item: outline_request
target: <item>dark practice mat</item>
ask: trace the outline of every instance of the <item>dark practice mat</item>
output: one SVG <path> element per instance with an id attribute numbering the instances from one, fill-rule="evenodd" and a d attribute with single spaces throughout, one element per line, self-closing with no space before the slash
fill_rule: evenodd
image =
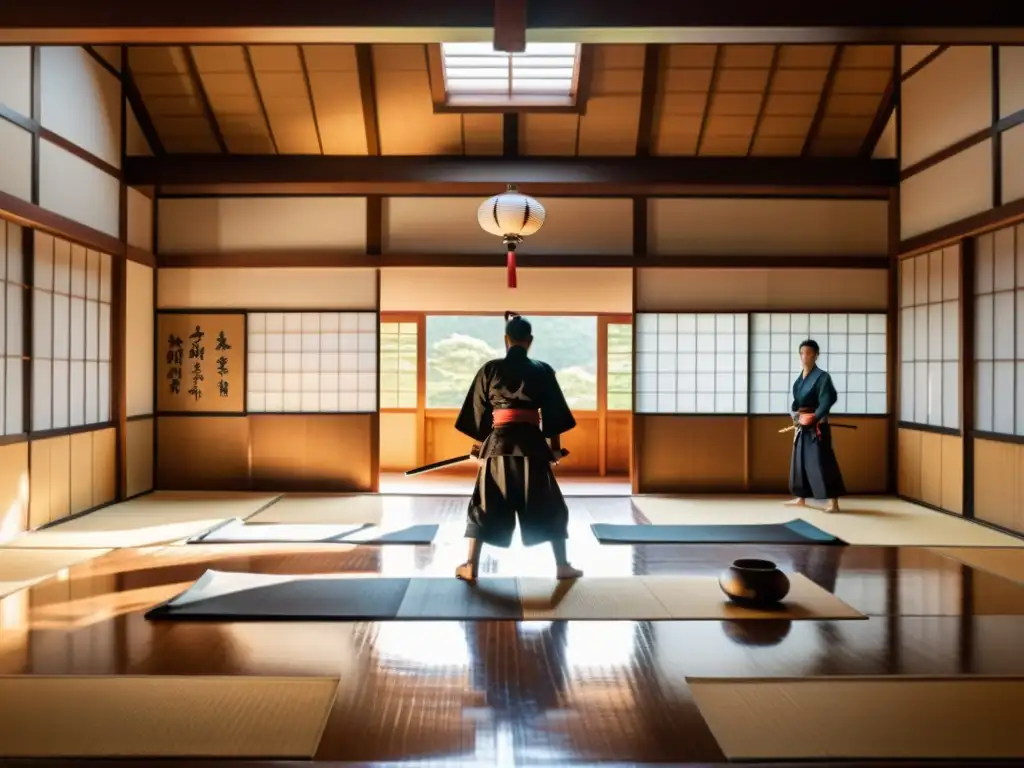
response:
<path id="1" fill-rule="evenodd" d="M 226 522 L 188 540 L 188 544 L 298 543 L 321 544 L 328 543 L 382 545 L 390 544 L 427 545 L 433 542 L 439 529 L 437 524 L 414 525 L 405 528 L 392 530 L 369 524 L 337 525 L 313 524 L 248 524 L 236 519 Z"/>
<path id="2" fill-rule="evenodd" d="M 312 577 L 207 571 L 187 591 L 146 613 L 147 620 L 208 621 L 326 621 L 522 619 L 523 612 L 516 578 L 497 578 L 482 580 L 476 587 L 452 578 Z"/>
<path id="3" fill-rule="evenodd" d="M 812 544 L 845 546 L 847 543 L 803 520 L 793 520 L 785 523 L 771 524 L 704 525 L 629 525 L 595 524 L 591 527 L 596 538 L 603 544 Z"/>

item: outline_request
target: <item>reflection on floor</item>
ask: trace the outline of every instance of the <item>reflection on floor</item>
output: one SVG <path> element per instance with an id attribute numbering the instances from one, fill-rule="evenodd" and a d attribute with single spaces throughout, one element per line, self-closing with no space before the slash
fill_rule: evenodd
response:
<path id="1" fill-rule="evenodd" d="M 1000 723 L 998 704 L 1020 700 L 1024 675 L 1024 586 L 994 574 L 1023 572 L 1024 542 L 1008 537 L 963 551 L 948 543 L 951 535 L 969 544 L 978 526 L 892 500 L 847 500 L 847 514 L 830 525 L 853 528 L 861 517 L 879 546 L 601 546 L 587 530 L 591 523 L 687 522 L 714 513 L 715 500 L 658 500 L 605 497 L 569 498 L 572 516 L 571 556 L 592 578 L 641 574 L 717 574 L 733 559 L 754 555 L 775 560 L 783 569 L 802 573 L 869 617 L 867 621 L 439 622 L 228 624 L 146 622 L 145 610 L 183 591 L 208 569 L 275 574 L 448 575 L 464 555 L 461 528 L 465 497 L 359 497 L 385 527 L 438 522 L 442 531 L 432 546 L 247 545 L 197 546 L 151 539 L 184 530 L 168 522 L 157 493 L 147 503 L 113 508 L 102 525 L 89 528 L 98 547 L 107 534 L 152 542 L 98 556 L 0 600 L 0 676 L 68 675 L 305 678 L 338 680 L 322 736 L 309 756 L 319 760 L 448 764 L 719 762 L 752 754 L 779 761 L 839 757 L 914 757 L 1024 757 L 1024 732 L 997 739 L 978 722 Z M 861 754 L 835 755 L 851 739 L 820 725 L 828 713 L 819 713 L 814 740 L 795 706 L 784 710 L 785 729 L 746 713 L 742 745 L 710 708 L 743 694 L 761 696 L 758 712 L 771 691 L 743 689 L 753 680 L 788 678 L 842 703 L 845 683 L 869 675 L 889 686 L 874 694 L 902 702 L 889 732 L 860 734 Z M 549 551 L 517 545 L 505 552 L 486 551 L 482 570 L 491 575 L 547 575 L 552 565 Z M 281 501 L 193 496 L 189 501 L 203 512 L 167 512 L 196 521 L 268 514 Z M 779 499 L 721 502 L 724 517 L 747 514 L 800 516 L 800 511 L 778 510 Z M 48 734 L 41 757 L 60 757 L 68 724 L 40 718 Z M 919 738 L 922 728 L 978 735 L 973 742 Z M 906 676 L 946 678 L 943 696 L 933 696 Z M 1000 676 L 1000 686 L 963 687 L 979 676 Z M 3 571 L 14 559 L 0 547 L 0 581 L 19 581 Z M 972 702 L 970 708 L 934 705 L 951 697 Z M 946 545 L 941 552 L 906 541 L 908 535 L 920 535 L 919 544 Z M 174 511 L 189 508 L 180 498 L 172 499 Z M 10 722 L 0 718 L 0 745 Z M 930 713 L 927 724 L 913 717 L 918 711 Z M 235 728 L 227 712 L 219 728 Z M 883 540 L 888 520 L 895 540 Z M 317 507 L 309 498 L 294 509 Z"/>
<path id="2" fill-rule="evenodd" d="M 437 471 L 409 477 L 401 473 L 382 472 L 380 476 L 380 492 L 384 494 L 413 495 L 468 495 L 471 491 L 474 481 L 473 474 Z M 565 496 L 631 496 L 631 483 L 628 476 L 620 476 L 560 475 L 558 481 Z"/>

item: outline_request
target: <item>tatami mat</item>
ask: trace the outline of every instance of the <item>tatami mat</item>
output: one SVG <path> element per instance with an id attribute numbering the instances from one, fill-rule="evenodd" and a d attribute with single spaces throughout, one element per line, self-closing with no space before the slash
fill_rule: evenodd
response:
<path id="1" fill-rule="evenodd" d="M 5 757 L 46 758 L 69 757 L 178 757 L 311 759 L 316 750 L 337 691 L 337 678 L 176 677 L 60 677 L 20 676 L 0 678 L 0 749 Z"/>
<path id="2" fill-rule="evenodd" d="M 1024 758 L 1024 730 L 1020 726 L 1020 714 L 1024 709 L 1024 680 L 1008 679 L 820 679 L 759 681 L 688 680 L 695 701 L 728 760 L 879 759 L 945 759 Z"/>
<path id="3" fill-rule="evenodd" d="M 1024 547 L 1024 541 L 977 524 L 890 497 L 851 497 L 841 499 L 841 512 L 837 514 L 826 513 L 809 505 L 803 509 L 785 506 L 786 497 L 729 496 L 683 497 L 637 496 L 631 502 L 652 524 L 761 524 L 784 523 L 796 516 L 852 545 L 879 546 L 966 547 Z"/>
<path id="4" fill-rule="evenodd" d="M 78 564 L 107 554 L 110 549 L 61 549 L 57 550 L 0 548 L 0 597 L 7 595 L 33 585 L 68 568 Z"/>
<path id="5" fill-rule="evenodd" d="M 337 496 L 295 494 L 284 496 L 271 506 L 252 517 L 248 522 L 255 523 L 346 525 L 353 524 L 379 524 L 381 521 L 385 499 L 379 495 L 365 494 Z"/>
<path id="6" fill-rule="evenodd" d="M 20 548 L 131 548 L 171 542 L 191 537 L 227 519 L 234 518 L 244 519 L 271 503 L 277 496 L 273 494 L 186 492 L 157 492 L 92 512 L 45 529 L 24 534 L 14 539 L 6 546 Z"/>
<path id="7" fill-rule="evenodd" d="M 426 545 L 432 543 L 438 532 L 439 526 L 435 524 L 416 525 L 404 527 L 384 527 L 372 525 L 286 524 L 281 523 L 257 524 L 234 519 L 190 539 L 188 544 L 250 544 L 254 543 L 311 544 L 362 544 L 385 545 L 391 544 Z"/>
<path id="8" fill-rule="evenodd" d="M 968 548 L 935 548 L 934 552 L 962 563 L 972 568 L 1005 578 L 1015 582 L 1024 583 L 1024 549 L 1018 548 L 990 549 Z"/>
<path id="9" fill-rule="evenodd" d="M 450 577 L 400 578 L 320 576 L 294 576 L 208 571 L 185 592 L 147 614 L 147 618 L 165 620 L 253 621 L 478 620 L 798 620 L 865 619 L 862 614 L 802 575 L 791 574 L 791 592 L 777 609 L 757 610 L 740 607 L 727 600 L 714 577 L 676 576 L 585 578 L 571 583 L 539 578 L 482 578 L 473 586 Z"/>

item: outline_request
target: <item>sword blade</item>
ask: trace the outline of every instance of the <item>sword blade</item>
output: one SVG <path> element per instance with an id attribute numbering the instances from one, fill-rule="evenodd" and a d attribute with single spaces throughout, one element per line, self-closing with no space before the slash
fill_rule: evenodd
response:
<path id="1" fill-rule="evenodd" d="M 473 454 L 464 455 L 443 460 L 412 469 L 405 472 L 406 477 L 432 471 L 463 462 L 471 458 Z"/>

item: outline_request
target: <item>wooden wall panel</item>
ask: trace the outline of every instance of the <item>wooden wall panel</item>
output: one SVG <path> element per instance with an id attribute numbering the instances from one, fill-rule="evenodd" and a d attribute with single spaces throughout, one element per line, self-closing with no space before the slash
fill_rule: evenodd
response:
<path id="1" fill-rule="evenodd" d="M 241 268 L 198 269 L 160 269 L 158 284 L 158 309 L 206 308 L 262 310 L 288 310 L 303 309 L 326 310 L 377 310 L 377 270 L 356 268 L 348 269 L 310 268 L 283 269 Z"/>
<path id="2" fill-rule="evenodd" d="M 261 197 L 230 198 L 161 198 L 158 202 L 158 250 L 160 254 L 271 251 L 293 249 L 316 249 L 362 253 L 366 251 L 367 200 L 362 197 Z"/>
<path id="3" fill-rule="evenodd" d="M 975 439 L 974 448 L 974 512 L 977 519 L 998 525 L 1007 529 L 1024 533 L 1024 456 L 1024 446 L 1013 443 L 980 439 Z"/>
<path id="4" fill-rule="evenodd" d="M 484 199 L 476 197 L 393 197 L 383 200 L 384 252 L 410 254 L 503 253 L 504 249 L 499 238 L 485 232 L 477 222 L 477 210 Z M 520 249 L 525 254 L 631 255 L 633 245 L 633 202 L 627 198 L 545 198 L 541 201 L 548 215 L 542 230 L 526 238 Z"/>
<path id="5" fill-rule="evenodd" d="M 32 461 L 30 511 L 31 529 L 61 519 L 71 514 L 71 446 L 70 435 L 31 442 L 31 463 Z"/>
<path id="6" fill-rule="evenodd" d="M 138 419 L 127 422 L 126 439 L 126 495 L 130 497 L 153 490 L 154 484 L 154 419 Z"/>
<path id="7" fill-rule="evenodd" d="M 83 513 L 114 501 L 116 496 L 115 464 L 116 442 L 116 429 L 108 428 L 32 441 L 30 447 L 31 461 L 29 527 L 33 529 L 68 516 Z"/>
<path id="8" fill-rule="evenodd" d="M 116 168 L 121 166 L 121 85 L 119 79 L 94 60 L 81 46 L 45 46 L 40 49 L 40 67 L 41 125 Z"/>
<path id="9" fill-rule="evenodd" d="M 382 471 L 401 472 L 414 468 L 418 463 L 418 443 L 417 416 L 415 412 L 381 412 L 380 417 L 380 467 Z"/>
<path id="10" fill-rule="evenodd" d="M 119 237 L 120 203 L 120 184 L 118 180 L 99 168 L 45 139 L 41 139 L 39 145 L 39 203 L 41 207 L 114 237 Z"/>
<path id="11" fill-rule="evenodd" d="M 26 201 L 31 201 L 32 183 L 32 134 L 13 123 L 0 119 L 0 192 L 4 192 Z"/>
<path id="12" fill-rule="evenodd" d="M 990 209 L 993 204 L 993 175 L 991 139 L 987 139 L 904 180 L 900 186 L 900 231 L 903 240 Z"/>
<path id="13" fill-rule="evenodd" d="M 906 74 L 910 70 L 934 52 L 939 47 L 936 45 L 907 45 L 901 47 L 901 52 L 900 61 L 902 74 Z"/>
<path id="14" fill-rule="evenodd" d="M 883 493 L 888 489 L 888 443 L 889 427 L 888 420 L 883 418 L 869 418 L 844 415 L 835 419 L 840 422 L 857 426 L 857 430 L 833 429 L 833 444 L 849 495 Z M 787 492 L 788 488 L 792 441 L 792 433 L 779 434 L 778 430 L 788 425 L 787 419 L 776 416 L 751 416 L 750 421 L 750 489 L 755 492 L 776 493 Z"/>
<path id="15" fill-rule="evenodd" d="M 127 237 L 129 245 L 147 252 L 151 252 L 153 248 L 153 223 L 154 203 L 152 199 L 136 189 L 131 188 L 127 190 Z"/>
<path id="16" fill-rule="evenodd" d="M 251 431 L 252 489 L 257 490 L 280 491 L 296 490 L 327 492 L 366 492 L 372 488 L 372 423 L 376 417 L 372 414 L 310 415 L 285 415 L 270 414 L 249 417 Z"/>
<path id="17" fill-rule="evenodd" d="M 20 115 L 27 117 L 31 115 L 31 46 L 0 46 L 0 103 Z"/>
<path id="18" fill-rule="evenodd" d="M 888 201 L 881 200 L 723 198 L 668 198 L 649 200 L 648 239 L 650 253 L 656 255 L 694 254 L 699 255 L 803 255 L 886 254 L 888 247 Z"/>
<path id="19" fill-rule="evenodd" d="M 992 54 L 989 46 L 951 46 L 902 83 L 900 103 L 902 111 L 901 168 L 907 168 L 991 125 L 992 109 Z"/>
<path id="20" fill-rule="evenodd" d="M 249 486 L 249 419 L 245 417 L 202 417 L 174 416 L 157 419 L 157 473 L 155 487 L 159 490 L 247 490 Z"/>
<path id="21" fill-rule="evenodd" d="M 745 488 L 745 462 L 746 418 L 741 416 L 699 416 L 643 415 L 634 415 L 636 422 L 638 488 L 640 493 L 686 493 L 719 491 L 742 492 Z"/>
<path id="22" fill-rule="evenodd" d="M 899 495 L 914 500 L 957 514 L 962 514 L 963 478 L 962 439 L 958 436 L 900 427 L 898 431 L 898 465 L 897 491 Z"/>
<path id="23" fill-rule="evenodd" d="M 1024 198 L 1024 125 L 1019 125 L 1001 134 L 1001 193 L 1003 204 L 1011 203 Z"/>
<path id="24" fill-rule="evenodd" d="M 29 521 L 30 488 L 29 471 L 29 445 L 23 442 L 0 447 L 0 544 L 7 542 L 18 534 L 28 529 Z"/>
<path id="25" fill-rule="evenodd" d="M 127 417 L 152 414 L 154 409 L 153 395 L 154 389 L 154 321 L 153 291 L 154 269 L 128 260 L 126 279 L 126 389 Z"/>
<path id="26" fill-rule="evenodd" d="M 888 271 L 852 269 L 696 269 L 642 268 L 637 271 L 637 311 L 716 311 L 821 310 L 833 307 L 844 310 L 885 311 L 888 304 Z"/>
<path id="27" fill-rule="evenodd" d="M 629 473 L 632 449 L 632 413 L 612 411 L 607 413 L 606 420 L 606 472 L 610 475 Z"/>
<path id="28" fill-rule="evenodd" d="M 426 312 L 459 313 L 499 312 L 512 308 L 519 312 L 632 314 L 632 271 L 624 268 L 519 268 L 518 273 L 518 289 L 506 288 L 505 269 L 500 268 L 386 268 L 381 270 L 381 312 Z"/>

